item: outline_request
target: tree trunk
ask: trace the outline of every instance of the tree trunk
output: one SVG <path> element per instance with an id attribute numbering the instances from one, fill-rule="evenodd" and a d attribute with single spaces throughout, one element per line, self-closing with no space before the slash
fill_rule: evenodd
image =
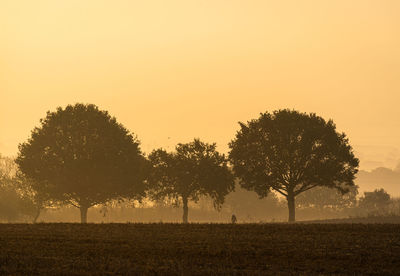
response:
<path id="1" fill-rule="evenodd" d="M 37 223 L 37 221 L 39 217 L 41 212 L 41 208 L 39 207 L 37 207 L 36 213 L 34 219 L 33 218 L 33 223 Z"/>
<path id="2" fill-rule="evenodd" d="M 288 203 L 289 216 L 288 221 L 289 222 L 295 222 L 295 197 L 293 193 L 288 193 L 287 199 Z"/>
<path id="3" fill-rule="evenodd" d="M 183 223 L 188 223 L 188 198 L 186 197 L 184 197 L 182 198 L 183 202 Z"/>
<path id="4" fill-rule="evenodd" d="M 87 215 L 88 207 L 84 206 L 80 206 L 81 224 L 82 223 L 87 223 Z"/>

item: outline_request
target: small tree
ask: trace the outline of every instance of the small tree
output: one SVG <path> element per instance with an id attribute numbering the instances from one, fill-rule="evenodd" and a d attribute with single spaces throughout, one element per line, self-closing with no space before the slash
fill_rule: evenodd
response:
<path id="1" fill-rule="evenodd" d="M 43 210 L 50 207 L 55 207 L 60 206 L 65 203 L 60 195 L 56 196 L 57 192 L 51 190 L 55 188 L 54 186 L 49 186 L 44 183 L 38 183 L 35 181 L 24 176 L 22 173 L 18 172 L 15 179 L 19 190 L 21 195 L 25 198 L 29 199 L 31 203 L 32 222 L 36 223 L 39 217 Z"/>
<path id="2" fill-rule="evenodd" d="M 364 196 L 360 198 L 359 203 L 359 207 L 363 210 L 370 214 L 376 215 L 380 214 L 384 214 L 387 213 L 389 205 L 390 205 L 391 201 L 390 195 L 383 189 L 376 189 L 372 192 L 364 192 Z"/>
<path id="3" fill-rule="evenodd" d="M 107 111 L 100 111 L 96 105 L 75 104 L 77 105 L 69 105 L 64 109 L 58 108 L 56 112 L 48 112 L 46 118 L 41 120 L 41 126 L 34 129 L 30 139 L 19 146 L 19 154 L 16 161 L 24 175 L 35 182 L 37 186 L 32 186 L 36 192 L 48 194 L 52 200 L 66 202 L 80 209 L 82 223 L 87 223 L 87 210 L 92 206 L 105 203 L 113 199 L 120 199 L 124 197 L 143 197 L 145 190 L 144 175 L 145 159 L 140 150 L 139 143 L 125 127 L 118 123 L 115 118 L 110 116 Z"/>
<path id="4" fill-rule="evenodd" d="M 183 222 L 188 223 L 188 202 L 191 201 L 197 202 L 201 196 L 208 196 L 212 198 L 214 202 L 214 207 L 218 209 L 223 204 L 225 196 L 234 189 L 234 184 L 233 177 L 227 165 L 227 160 L 224 155 L 216 152 L 216 144 L 208 144 L 196 139 L 193 142 L 185 144 L 178 144 L 176 147 L 176 152 L 169 153 L 162 149 L 155 150 L 149 155 L 149 159 L 152 166 L 152 171 L 149 179 L 150 191 L 149 196 L 154 200 L 167 198 L 174 201 L 176 205 L 183 204 Z"/>
<path id="5" fill-rule="evenodd" d="M 19 221 L 29 219 L 33 216 L 34 208 L 33 203 L 29 198 L 25 197 L 19 193 L 18 189 L 14 186 L 0 186 L 0 221 L 4 221 L 9 222 Z"/>
<path id="6" fill-rule="evenodd" d="M 355 157 L 344 133 L 336 133 L 336 127 L 332 120 L 327 122 L 322 118 L 312 113 L 308 114 L 285 109 L 271 113 L 262 113 L 259 118 L 246 123 L 239 123 L 241 128 L 237 133 L 235 138 L 229 145 L 231 149 L 229 156 L 236 176 L 240 179 L 241 186 L 249 190 L 253 190 L 261 197 L 267 196 L 270 191 L 274 190 L 287 198 L 289 213 L 289 222 L 295 221 L 295 197 L 299 194 L 318 186 L 324 186 L 338 189 L 343 192 L 347 191 L 349 186 L 354 186 L 354 177 L 357 171 L 358 161 Z"/>
<path id="7" fill-rule="evenodd" d="M 18 178 L 17 176 L 18 170 L 17 166 L 12 158 L 0 156 L 0 220 L 4 220 L 10 222 L 28 218 L 32 217 L 34 212 L 34 204 L 31 197 L 30 197 L 24 193 L 19 184 Z"/>

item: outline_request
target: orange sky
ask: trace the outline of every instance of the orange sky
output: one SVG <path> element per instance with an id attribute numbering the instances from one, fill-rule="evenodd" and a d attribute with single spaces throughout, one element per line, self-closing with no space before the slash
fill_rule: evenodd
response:
<path id="1" fill-rule="evenodd" d="M 106 0 L 59 0 L 37 1 L 1 0 L 0 5 L 0 154 L 16 155 L 18 143 L 23 142 L 47 111 L 74 102 L 94 103 L 107 110 L 139 137 L 146 152 L 161 146 L 171 149 L 178 142 L 186 142 L 195 137 L 217 142 L 220 150 L 225 152 L 238 127 L 237 122 L 258 117 L 259 112 L 270 111 L 281 108 L 292 108 L 317 114 L 335 121 L 339 130 L 347 133 L 365 169 L 380 165 L 392 167 L 400 160 L 400 0 L 334 0 L 294 1 L 177 0 L 160 1 Z"/>

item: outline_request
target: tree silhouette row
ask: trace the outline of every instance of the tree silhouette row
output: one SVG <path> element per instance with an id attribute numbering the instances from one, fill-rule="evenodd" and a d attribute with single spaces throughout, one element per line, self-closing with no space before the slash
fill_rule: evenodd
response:
<path id="1" fill-rule="evenodd" d="M 46 117 L 40 120 L 40 126 L 34 128 L 28 141 L 19 145 L 19 153 L 16 161 L 25 181 L 34 195 L 39 209 L 48 206 L 60 204 L 70 204 L 80 209 L 82 223 L 87 223 L 87 210 L 94 205 L 107 203 L 112 200 L 134 199 L 140 201 L 147 197 L 153 199 L 169 199 L 176 204 L 183 206 L 183 222 L 188 223 L 188 201 L 198 201 L 202 195 L 212 198 L 216 209 L 220 208 L 226 195 L 234 190 L 234 179 L 238 179 L 241 186 L 248 190 L 255 191 L 261 198 L 274 191 L 287 198 L 290 222 L 295 221 L 295 197 L 305 191 L 320 186 L 335 188 L 344 193 L 354 186 L 354 179 L 358 166 L 358 162 L 344 133 L 338 133 L 332 120 L 327 121 L 313 113 L 309 114 L 287 109 L 263 113 L 258 118 L 245 123 L 240 123 L 240 129 L 229 145 L 230 149 L 229 157 L 216 151 L 216 143 L 211 144 L 195 139 L 189 143 L 178 144 L 173 153 L 157 148 L 146 157 L 141 150 L 139 140 L 128 130 L 106 111 L 101 110 L 93 104 L 75 104 L 47 113 Z"/>

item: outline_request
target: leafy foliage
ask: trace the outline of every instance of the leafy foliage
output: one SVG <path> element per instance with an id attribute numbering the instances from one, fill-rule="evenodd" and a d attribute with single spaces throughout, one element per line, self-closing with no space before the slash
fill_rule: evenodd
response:
<path id="1" fill-rule="evenodd" d="M 364 196 L 360 198 L 359 202 L 359 206 L 362 210 L 363 209 L 369 213 L 374 215 L 385 214 L 391 202 L 391 199 L 389 194 L 383 189 L 377 189 L 372 192 L 364 192 Z"/>
<path id="2" fill-rule="evenodd" d="M 14 186 L 0 186 L 0 221 L 12 222 L 19 221 L 29 221 L 34 215 L 35 211 L 35 207 L 30 197 L 27 197 L 20 193 L 18 189 Z"/>
<path id="3" fill-rule="evenodd" d="M 354 155 L 345 134 L 337 132 L 335 124 L 331 120 L 327 121 L 313 113 L 308 114 L 286 109 L 276 111 L 272 113 L 262 113 L 259 118 L 246 123 L 239 123 L 241 128 L 237 133 L 235 138 L 229 145 L 231 149 L 229 156 L 236 176 L 239 177 L 241 186 L 249 190 L 253 190 L 261 197 L 267 196 L 270 191 L 274 190 L 287 198 L 289 210 L 289 221 L 294 221 L 294 198 L 301 193 L 318 186 L 323 186 L 337 189 L 343 192 L 347 192 L 349 186 L 354 186 L 354 176 L 357 172 L 358 160 Z"/>
<path id="4" fill-rule="evenodd" d="M 25 194 L 23 190 L 20 186 L 17 176 L 17 171 L 18 169 L 13 159 L 12 158 L 4 157 L 0 156 L 0 221 L 8 221 L 6 222 L 19 221 L 29 219 L 33 216 L 35 208 L 34 203 L 29 195 Z"/>
<path id="5" fill-rule="evenodd" d="M 152 171 L 149 179 L 150 191 L 149 195 L 153 199 L 160 199 L 167 198 L 172 199 L 176 204 L 183 203 L 184 215 L 183 220 L 187 223 L 187 204 L 189 200 L 197 202 L 201 196 L 208 196 L 213 199 L 215 208 L 219 208 L 222 204 L 226 195 L 234 189 L 234 184 L 233 177 L 227 165 L 227 160 L 225 156 L 216 151 L 216 144 L 209 144 L 201 142 L 199 139 L 195 139 L 192 143 L 178 144 L 175 152 L 169 153 L 162 149 L 155 150 L 149 155 L 149 159 L 152 166 Z"/>
<path id="6" fill-rule="evenodd" d="M 144 195 L 145 189 L 145 159 L 140 150 L 138 141 L 132 134 L 105 111 L 100 111 L 96 105 L 77 104 L 73 106 L 69 105 L 64 109 L 58 108 L 56 112 L 48 112 L 46 117 L 41 120 L 41 126 L 34 129 L 30 139 L 19 146 L 19 154 L 16 160 L 21 170 L 26 177 L 35 181 L 37 185 L 31 187 L 36 191 L 50 195 L 52 200 L 56 201 L 67 202 L 81 209 L 82 221 L 85 222 L 87 209 L 93 205 L 105 203 L 113 199 L 119 199 L 125 197 L 140 197 Z"/>

